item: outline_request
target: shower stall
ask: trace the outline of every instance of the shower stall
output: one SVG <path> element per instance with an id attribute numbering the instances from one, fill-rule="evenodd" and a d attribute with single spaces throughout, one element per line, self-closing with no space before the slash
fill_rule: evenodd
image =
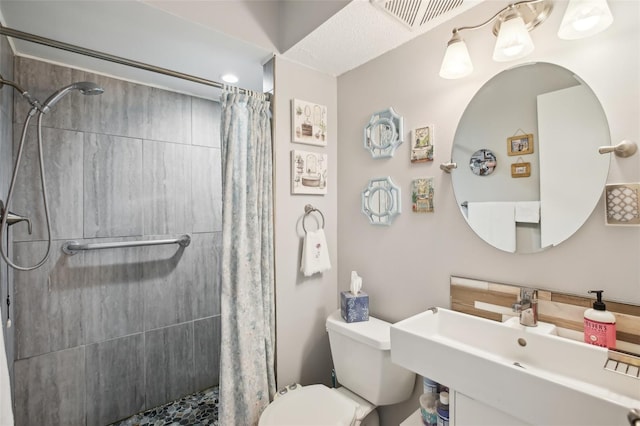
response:
<path id="1" fill-rule="evenodd" d="M 23 269 L 11 269 L 1 262 L 0 299 L 10 365 L 16 425 L 52 424 L 71 425 L 103 425 L 126 421 L 128 417 L 165 404 L 192 407 L 188 395 L 195 394 L 212 404 L 217 404 L 220 328 L 221 161 L 219 133 L 219 103 L 22 57 L 13 57 L 5 36 L 0 39 L 0 72 L 8 85 L 20 86 L 12 97 L 10 87 L 0 89 L 0 197 L 6 197 L 11 181 L 15 180 L 11 200 L 4 204 L 14 215 L 3 220 L 15 225 L 2 231 L 3 255 Z M 112 248 L 67 254 L 61 249 L 71 240 L 82 246 L 109 243 Z M 172 239 L 185 234 L 190 236 L 189 246 L 118 244 Z M 16 179 L 11 174 L 23 138 L 24 146 Z M 45 184 L 41 181 L 37 140 L 41 139 Z M 27 122 L 31 108 L 38 117 L 39 127 Z M 95 93 L 105 90 L 100 96 L 80 96 L 78 92 Z M 38 108 L 33 103 L 37 99 L 46 99 Z M 31 98 L 20 96 L 26 88 Z"/>

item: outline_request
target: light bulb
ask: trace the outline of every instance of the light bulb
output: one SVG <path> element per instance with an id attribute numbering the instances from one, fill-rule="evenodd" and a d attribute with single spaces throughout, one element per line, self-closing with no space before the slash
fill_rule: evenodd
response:
<path id="1" fill-rule="evenodd" d="M 571 0 L 568 5 L 562 20 L 558 33 L 559 38 L 569 40 L 583 38 L 599 33 L 609 27 L 613 21 L 613 17 L 607 3 L 607 0 Z"/>
<path id="2" fill-rule="evenodd" d="M 221 78 L 223 81 L 232 84 L 237 83 L 239 80 L 237 76 L 233 74 L 229 73 L 222 75 Z"/>
<path id="3" fill-rule="evenodd" d="M 501 24 L 493 55 L 493 60 L 501 62 L 513 60 L 521 58 L 529 54 L 534 50 L 534 46 L 533 42 L 521 16 L 517 15 L 505 21 Z"/>
<path id="4" fill-rule="evenodd" d="M 587 16 L 580 19 L 575 20 L 572 24 L 573 28 L 577 31 L 582 33 L 589 30 L 597 25 L 600 20 L 600 16 Z"/>
<path id="5" fill-rule="evenodd" d="M 456 33 L 449 42 L 443 60 L 439 74 L 441 78 L 450 79 L 455 79 L 464 77 L 470 74 L 473 70 L 473 65 L 467 49 L 466 44 L 462 38 Z"/>

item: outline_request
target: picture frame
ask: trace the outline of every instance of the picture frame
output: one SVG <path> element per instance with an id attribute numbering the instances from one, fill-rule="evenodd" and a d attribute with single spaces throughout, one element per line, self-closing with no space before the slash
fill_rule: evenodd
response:
<path id="1" fill-rule="evenodd" d="M 470 159 L 469 164 L 470 169 L 472 173 L 478 176 L 487 176 L 492 174 L 497 167 L 498 163 L 497 156 L 491 150 L 484 148 L 473 153 Z"/>
<path id="2" fill-rule="evenodd" d="M 327 146 L 327 107 L 316 103 L 295 99 L 291 99 L 291 134 L 292 142 L 320 146 Z"/>
<path id="3" fill-rule="evenodd" d="M 433 201 L 434 197 L 434 181 L 433 177 L 422 177 L 413 179 L 411 185 L 412 207 L 412 211 L 416 213 L 434 213 L 434 205 Z"/>
<path id="4" fill-rule="evenodd" d="M 640 183 L 613 183 L 605 185 L 605 224 L 608 226 L 640 226 Z"/>
<path id="5" fill-rule="evenodd" d="M 531 173 L 531 163 L 527 162 L 517 162 L 511 164 L 511 174 L 512 178 L 519 178 L 530 177 Z"/>
<path id="6" fill-rule="evenodd" d="M 298 194 L 323 195 L 327 193 L 327 154 L 307 151 L 295 150 L 291 150 L 291 194 Z"/>
<path id="7" fill-rule="evenodd" d="M 420 163 L 433 161 L 434 147 L 434 126 L 432 124 L 412 129 L 411 140 L 410 159 L 411 163 Z"/>
<path id="8" fill-rule="evenodd" d="M 532 154 L 534 151 L 534 141 L 533 134 L 526 134 L 522 135 L 518 135 L 507 138 L 507 152 L 509 156 L 521 155 Z"/>

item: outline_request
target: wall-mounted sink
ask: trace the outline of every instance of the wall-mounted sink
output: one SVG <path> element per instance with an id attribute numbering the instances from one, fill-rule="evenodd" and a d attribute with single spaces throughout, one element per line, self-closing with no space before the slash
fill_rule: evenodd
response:
<path id="1" fill-rule="evenodd" d="M 628 424 L 626 417 L 631 408 L 640 408 L 640 379 L 604 369 L 609 350 L 549 334 L 537 333 L 478 317 L 441 308 L 436 308 L 391 325 L 391 356 L 394 363 L 444 384 L 479 402 L 492 406 L 528 424 L 541 425 L 581 425 Z"/>

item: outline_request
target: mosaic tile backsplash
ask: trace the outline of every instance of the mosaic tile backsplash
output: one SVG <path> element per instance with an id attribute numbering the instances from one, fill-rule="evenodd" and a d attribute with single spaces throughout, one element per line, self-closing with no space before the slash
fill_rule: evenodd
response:
<path id="1" fill-rule="evenodd" d="M 521 287 L 517 286 L 486 281 L 452 276 L 450 280 L 451 304 L 452 310 L 477 316 L 497 321 L 504 321 L 519 314 L 512 311 L 512 306 L 517 300 Z M 592 307 L 594 298 L 571 295 L 557 292 L 538 289 L 538 305 L 539 321 L 554 324 L 558 327 L 559 335 L 574 340 L 583 341 L 583 318 L 585 309 Z M 640 355 L 640 306 L 611 301 L 605 299 L 607 309 L 615 315 L 617 332 L 617 348 Z"/>

